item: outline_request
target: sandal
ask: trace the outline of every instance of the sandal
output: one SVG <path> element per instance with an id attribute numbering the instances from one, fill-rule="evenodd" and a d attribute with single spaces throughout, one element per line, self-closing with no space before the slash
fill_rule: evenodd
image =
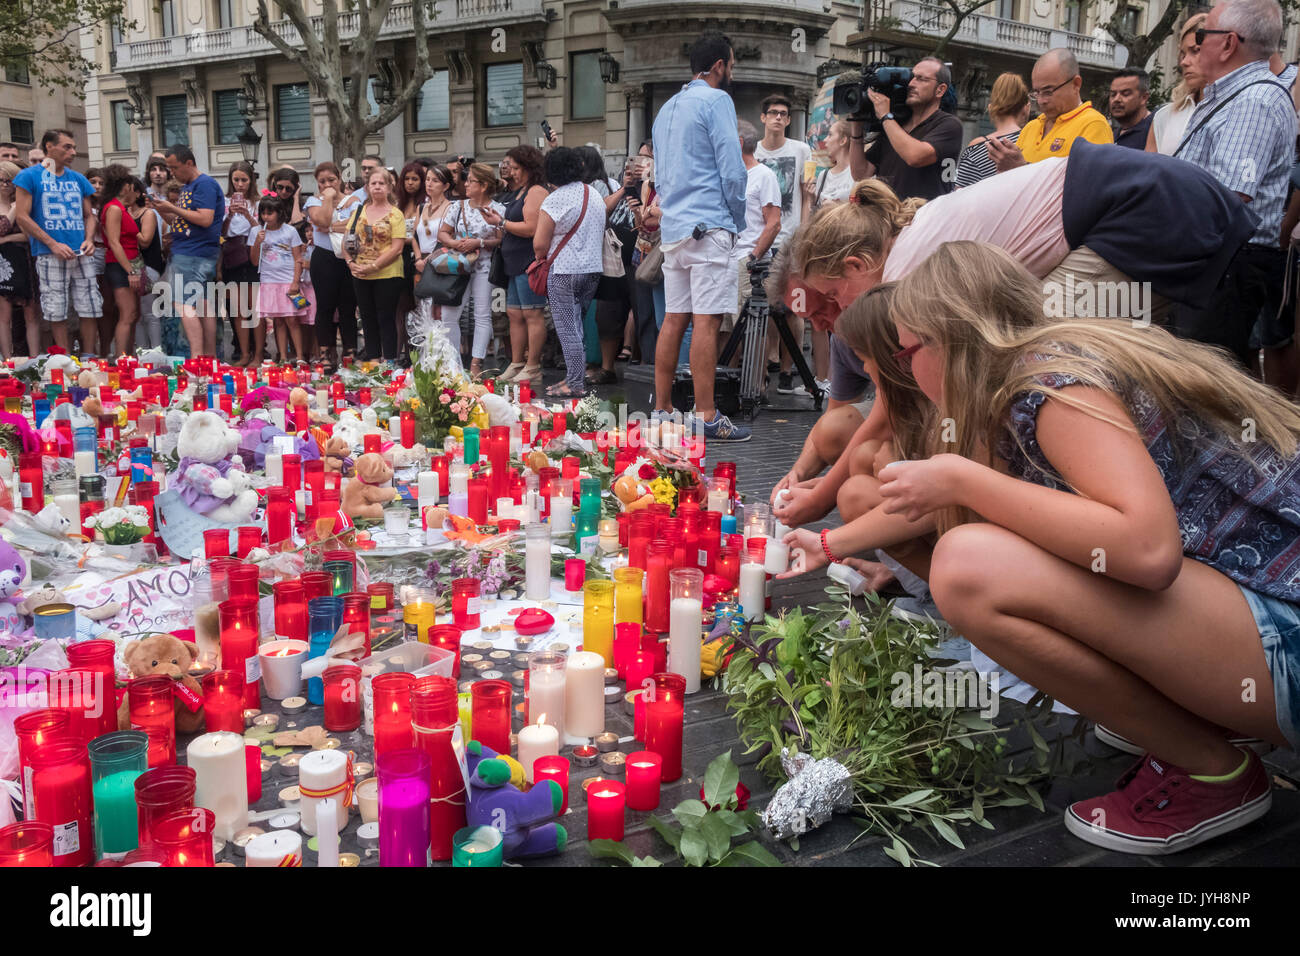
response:
<path id="1" fill-rule="evenodd" d="M 566 381 L 561 381 L 546 389 L 546 395 L 549 397 L 574 398 L 580 398 L 585 397 L 586 391 L 575 392 L 570 389 Z"/>
<path id="2" fill-rule="evenodd" d="M 513 378 L 512 382 L 517 385 L 525 383 L 531 384 L 536 381 L 540 381 L 542 377 L 542 369 L 540 365 L 525 365 L 521 371 Z"/>
<path id="3" fill-rule="evenodd" d="M 623 347 L 617 356 L 615 361 L 629 361 L 632 357 L 632 350 L 627 347 Z"/>

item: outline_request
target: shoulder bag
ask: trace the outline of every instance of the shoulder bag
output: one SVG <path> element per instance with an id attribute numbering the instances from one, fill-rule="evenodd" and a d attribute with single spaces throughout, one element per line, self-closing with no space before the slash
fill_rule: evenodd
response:
<path id="1" fill-rule="evenodd" d="M 536 259 L 528 266 L 527 273 L 529 287 L 535 294 L 543 297 L 547 295 L 548 274 L 551 265 L 558 255 L 573 236 L 581 224 L 588 206 L 589 196 L 589 190 L 584 187 L 583 198 L 579 216 L 573 226 L 550 255 L 543 259 Z"/>
<path id="2" fill-rule="evenodd" d="M 448 248 L 440 248 L 432 254 L 425 267 L 426 273 L 431 268 L 434 272 L 449 275 L 470 274 L 481 252 L 477 250 L 464 254 Z M 467 200 L 461 200 L 459 208 L 459 216 L 454 234 L 457 239 L 469 237 L 469 230 L 465 212 Z"/>

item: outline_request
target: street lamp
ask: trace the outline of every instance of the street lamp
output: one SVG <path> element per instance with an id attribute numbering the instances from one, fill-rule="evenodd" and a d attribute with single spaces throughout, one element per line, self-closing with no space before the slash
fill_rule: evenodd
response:
<path id="1" fill-rule="evenodd" d="M 136 125 L 137 121 L 136 109 L 133 104 L 128 101 L 123 105 L 123 119 L 130 125 Z"/>
<path id="2" fill-rule="evenodd" d="M 539 88 L 544 89 L 554 89 L 556 86 L 556 82 L 558 74 L 557 69 L 546 61 L 538 62 L 535 69 Z"/>
<path id="3" fill-rule="evenodd" d="M 603 50 L 598 57 L 599 68 L 602 80 L 606 84 L 613 84 L 618 82 L 619 77 L 620 65 L 613 55 Z"/>
<path id="4" fill-rule="evenodd" d="M 246 120 L 251 120 L 255 112 L 256 104 L 252 97 L 245 91 L 241 89 L 236 94 L 236 101 L 237 109 L 241 116 Z"/>
<path id="5" fill-rule="evenodd" d="M 251 165 L 255 166 L 259 147 L 262 140 L 261 136 L 253 127 L 250 120 L 246 119 L 244 126 L 237 137 L 244 159 Z"/>

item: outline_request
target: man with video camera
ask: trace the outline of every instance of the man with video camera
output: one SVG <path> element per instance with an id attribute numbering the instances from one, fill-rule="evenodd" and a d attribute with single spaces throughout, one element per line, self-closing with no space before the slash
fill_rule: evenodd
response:
<path id="1" fill-rule="evenodd" d="M 907 85 L 905 105 L 911 116 L 896 116 L 889 95 L 867 84 L 865 91 L 871 103 L 881 131 L 872 146 L 864 151 L 863 122 L 850 120 L 850 170 L 855 181 L 876 175 L 893 189 L 900 198 L 932 199 L 950 192 L 954 185 L 957 158 L 962 148 L 964 135 L 961 121 L 940 109 L 941 98 L 952 83 L 951 71 L 943 62 L 933 57 L 925 57 L 916 64 Z"/>

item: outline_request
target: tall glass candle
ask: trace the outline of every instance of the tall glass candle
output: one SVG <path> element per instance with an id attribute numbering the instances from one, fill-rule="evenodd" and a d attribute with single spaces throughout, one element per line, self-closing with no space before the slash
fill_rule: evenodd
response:
<path id="1" fill-rule="evenodd" d="M 559 786 L 562 796 L 562 802 L 557 815 L 562 816 L 567 811 L 568 803 L 570 772 L 570 762 L 568 758 L 557 755 L 537 757 L 533 764 L 532 777 L 535 785 L 540 785 L 547 780 L 552 780 Z"/>
<path id="2" fill-rule="evenodd" d="M 262 792 L 262 754 L 260 746 L 248 743 L 246 737 L 245 748 L 245 760 L 247 799 L 251 807 L 261 800 Z"/>
<path id="3" fill-rule="evenodd" d="M 488 478 L 479 476 L 469 479 L 467 486 L 467 501 L 468 517 L 480 525 L 487 523 L 489 490 L 488 485 Z"/>
<path id="4" fill-rule="evenodd" d="M 630 567 L 643 569 L 647 567 L 647 555 L 649 546 L 655 535 L 655 522 L 654 515 L 643 510 L 632 514 L 629 524 L 629 538 L 628 543 L 629 551 L 628 562 Z"/>
<path id="5" fill-rule="evenodd" d="M 377 756 L 388 751 L 405 749 L 414 746 L 410 692 L 416 678 L 412 673 L 394 672 L 377 675 L 371 679 L 373 704 L 374 752 Z"/>
<path id="6" fill-rule="evenodd" d="M 96 697 L 95 708 L 99 711 L 96 731 L 91 737 L 113 732 L 117 727 L 115 687 L 116 678 L 114 666 L 115 644 L 112 640 L 99 639 L 78 642 L 67 646 L 66 651 L 70 670 L 97 674 L 98 678 L 93 688 Z M 94 714 L 88 716 L 93 720 Z"/>
<path id="7" fill-rule="evenodd" d="M 583 650 L 601 654 L 607 667 L 613 667 L 614 607 L 614 582 L 606 580 L 595 580 L 584 583 Z"/>
<path id="8" fill-rule="evenodd" d="M 134 786 L 139 838 L 139 845 L 143 847 L 152 843 L 152 824 L 174 810 L 193 806 L 196 787 L 196 775 L 193 767 L 169 765 L 147 770 L 135 779 Z"/>
<path id="9" fill-rule="evenodd" d="M 683 568 L 670 571 L 670 583 L 672 594 L 669 636 L 669 670 L 686 678 L 686 693 L 696 693 L 700 687 L 702 644 L 702 600 L 703 572 L 696 568 Z"/>
<path id="10" fill-rule="evenodd" d="M 204 701 L 204 725 L 207 732 L 225 731 L 242 734 L 244 727 L 243 714 L 244 674 L 242 670 L 222 669 L 205 676 L 202 682 Z"/>
<path id="11" fill-rule="evenodd" d="M 287 453 L 282 455 L 281 462 L 281 468 L 283 476 L 282 485 L 291 492 L 299 490 L 302 486 L 301 455 Z"/>
<path id="12" fill-rule="evenodd" d="M 763 621 L 765 612 L 767 577 L 765 562 L 765 538 L 756 538 L 747 542 L 746 559 L 739 569 L 739 599 L 746 621 Z"/>
<path id="13" fill-rule="evenodd" d="M 655 540 L 650 545 L 648 551 L 645 590 L 645 625 L 649 630 L 660 633 L 668 631 L 670 620 L 670 582 L 669 575 L 673 562 L 673 543 L 667 540 Z"/>
<path id="14" fill-rule="evenodd" d="M 420 749 L 402 748 L 388 751 L 376 757 L 376 770 L 379 781 L 378 799 L 380 839 L 379 850 L 381 866 L 423 867 L 428 865 L 431 836 L 429 807 L 431 760 L 427 753 Z"/>
<path id="15" fill-rule="evenodd" d="M 308 600 L 309 627 L 310 637 L 308 659 L 324 656 L 331 644 L 341 624 L 342 602 L 338 597 L 319 597 Z M 310 677 L 308 681 L 308 699 L 310 703 L 319 705 L 324 703 L 324 690 L 322 677 Z"/>
<path id="16" fill-rule="evenodd" d="M 190 742 L 186 751 L 187 765 L 193 768 L 196 774 L 195 806 L 209 808 L 216 816 L 216 835 L 228 841 L 248 823 L 247 770 L 243 733 L 215 732 L 201 735 Z"/>
<path id="17" fill-rule="evenodd" d="M 660 799 L 662 764 L 662 758 L 659 754 L 649 751 L 637 751 L 627 755 L 625 766 L 627 808 L 640 811 L 651 811 L 658 807 Z"/>
<path id="18" fill-rule="evenodd" d="M 564 741 L 565 727 L 565 706 L 566 658 L 563 653 L 544 650 L 532 653 L 529 658 L 528 695 L 528 723 L 536 723 L 544 718 L 544 722 L 554 727 L 561 747 Z"/>
<path id="19" fill-rule="evenodd" d="M 222 666 L 227 669 L 243 670 L 245 675 L 244 707 L 256 709 L 260 707 L 260 663 L 257 656 L 260 634 L 260 622 L 257 598 L 244 598 L 228 600 L 220 605 Z"/>
<path id="20" fill-rule="evenodd" d="M 260 573 L 257 564 L 238 562 L 228 567 L 227 576 L 229 601 L 251 601 L 256 602 L 261 598 L 258 585 Z"/>
<path id="21" fill-rule="evenodd" d="M 565 730 L 570 737 L 593 737 L 605 730 L 604 678 L 605 662 L 602 655 L 588 651 L 571 654 L 566 665 Z"/>
<path id="22" fill-rule="evenodd" d="M 309 571 L 302 574 L 300 578 L 303 588 L 305 600 L 309 602 L 316 597 L 333 597 L 333 577 L 326 571 Z"/>
<path id="23" fill-rule="evenodd" d="M 358 658 L 370 656 L 371 634 L 370 630 L 371 596 L 364 592 L 351 592 L 343 595 L 341 624 L 347 626 L 347 634 L 361 634 L 364 638 L 364 643 Z"/>
<path id="24" fill-rule="evenodd" d="M 361 694 L 360 689 L 361 667 L 351 664 L 334 664 L 327 668 L 322 676 L 324 703 L 324 727 L 329 732 L 346 732 L 358 729 L 361 722 Z"/>
<path id="25" fill-rule="evenodd" d="M 628 664 L 640 648 L 642 629 L 640 623 L 617 623 L 615 627 L 614 650 L 614 667 L 617 671 L 619 680 L 627 680 Z"/>
<path id="26" fill-rule="evenodd" d="M 454 625 L 437 625 L 427 629 L 427 642 L 443 649 L 453 654 L 452 667 L 452 677 L 459 679 L 460 663 L 460 646 L 462 630 Z"/>
<path id="27" fill-rule="evenodd" d="M 659 754 L 662 759 L 662 781 L 670 782 L 680 778 L 686 680 L 680 675 L 669 673 L 659 673 L 652 676 L 653 686 L 643 692 L 645 712 L 645 749 Z"/>
<path id="28" fill-rule="evenodd" d="M 480 458 L 480 433 L 478 427 L 470 425 L 463 428 L 464 452 L 463 460 L 466 465 L 472 465 L 477 464 Z"/>
<path id="29" fill-rule="evenodd" d="M 472 701 L 472 721 L 474 738 L 487 747 L 500 754 L 509 754 L 510 749 L 511 707 L 512 688 L 509 682 L 502 680 L 482 680 L 475 683 L 471 689 Z"/>
<path id="30" fill-rule="evenodd" d="M 480 583 L 477 578 L 456 578 L 452 583 L 452 605 L 453 623 L 463 630 L 471 630 L 481 626 L 481 608 Z"/>
<path id="31" fill-rule="evenodd" d="M 273 588 L 274 624 L 276 637 L 299 640 L 307 640 L 309 636 L 305 593 L 301 580 L 295 579 L 274 582 Z"/>
<path id="32" fill-rule="evenodd" d="M 131 729 L 142 730 L 150 734 L 148 766 L 152 768 L 175 762 L 175 719 L 172 680 L 168 677 L 160 675 L 133 678 L 127 685 Z"/>
<path id="33" fill-rule="evenodd" d="M 28 820 L 0 828 L 0 867 L 50 867 L 54 865 L 53 850 L 53 828 L 47 823 Z"/>
<path id="34" fill-rule="evenodd" d="M 33 819 L 50 824 L 54 831 L 53 848 L 54 867 L 88 866 L 94 859 L 92 813 L 93 801 L 90 762 L 86 747 L 79 741 L 63 738 L 36 747 L 30 756 L 32 773 Z"/>
<path id="35" fill-rule="evenodd" d="M 96 738 L 88 746 L 91 765 L 96 855 L 100 857 L 107 853 L 124 853 L 138 846 L 138 811 L 135 799 L 135 781 L 147 768 L 148 735 L 140 731 L 115 731 Z"/>
<path id="36" fill-rule="evenodd" d="M 447 860 L 452 858 L 452 841 L 455 833 L 466 825 L 466 797 L 464 779 L 461 775 L 460 763 L 452 744 L 454 732 L 459 725 L 457 688 L 454 679 L 440 676 L 427 676 L 417 679 L 411 690 L 412 723 L 417 747 L 425 751 L 430 757 L 431 800 L 429 806 L 431 839 L 430 850 L 432 860 Z"/>
<path id="37" fill-rule="evenodd" d="M 614 587 L 615 607 L 614 623 L 632 623 L 641 624 L 643 620 L 643 589 L 644 571 L 638 567 L 627 566 L 615 568 L 612 575 Z"/>
<path id="38" fill-rule="evenodd" d="M 212 811 L 201 807 L 175 810 L 156 822 L 153 828 L 154 843 L 167 854 L 167 867 L 214 867 L 214 834 L 222 835 Z"/>
<path id="39" fill-rule="evenodd" d="M 19 781 L 22 785 L 24 816 L 29 819 L 34 818 L 31 793 L 31 754 L 37 747 L 57 739 L 71 739 L 70 716 L 66 711 L 55 708 L 45 708 L 28 712 L 14 719 L 13 726 L 18 748 Z"/>
<path id="40" fill-rule="evenodd" d="M 230 556 L 230 531 L 226 528 L 211 528 L 203 531 L 203 539 L 206 559 L 210 560 L 215 557 Z"/>
<path id="41" fill-rule="evenodd" d="M 551 544 L 550 529 L 544 524 L 529 524 L 526 529 L 525 585 L 525 598 L 530 601 L 541 601 L 549 599 L 551 576 Z"/>
<path id="42" fill-rule="evenodd" d="M 587 792 L 588 832 L 588 840 L 603 839 L 622 841 L 624 837 L 625 807 L 626 788 L 624 783 L 611 780 L 601 780 L 590 787 Z"/>

